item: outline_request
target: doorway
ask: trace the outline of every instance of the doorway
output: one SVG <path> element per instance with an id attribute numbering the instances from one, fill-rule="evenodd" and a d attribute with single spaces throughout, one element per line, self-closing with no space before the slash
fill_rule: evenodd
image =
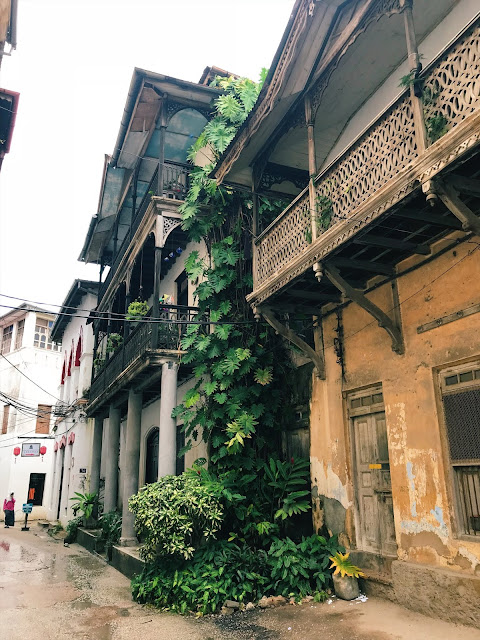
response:
<path id="1" fill-rule="evenodd" d="M 397 549 L 395 532 L 387 432 L 382 390 L 378 387 L 372 390 L 364 391 L 358 394 L 352 394 L 349 398 L 349 414 L 351 422 L 355 479 L 355 486 L 359 534 L 357 538 L 358 547 L 363 550 L 383 555 L 396 555 Z"/>
<path id="2" fill-rule="evenodd" d="M 157 428 L 152 429 L 147 438 L 146 447 L 146 457 L 145 480 L 145 484 L 153 483 L 158 481 L 158 469 L 159 447 L 159 429 Z"/>
<path id="3" fill-rule="evenodd" d="M 43 502 L 43 498 L 45 482 L 46 473 L 30 473 L 30 479 L 27 498 L 27 502 L 35 506 L 42 506 Z"/>

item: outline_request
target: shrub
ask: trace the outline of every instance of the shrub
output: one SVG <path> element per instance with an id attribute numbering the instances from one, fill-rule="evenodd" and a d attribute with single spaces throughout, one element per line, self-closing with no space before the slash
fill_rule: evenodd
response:
<path id="1" fill-rule="evenodd" d="M 83 517 L 75 517 L 67 523 L 66 529 L 67 535 L 64 541 L 67 543 L 72 543 L 76 541 L 78 528 L 82 526 L 83 522 Z"/>
<path id="2" fill-rule="evenodd" d="M 145 316 L 148 312 L 149 308 L 147 302 L 136 300 L 129 304 L 127 311 L 126 320 L 130 321 L 134 321 L 139 319 Z"/>
<path id="3" fill-rule="evenodd" d="M 79 511 L 87 521 L 91 518 L 95 507 L 99 506 L 98 496 L 96 492 L 82 494 L 78 492 L 74 492 L 74 496 L 69 500 L 73 501 L 77 501 L 71 506 L 75 517 Z"/>
<path id="4" fill-rule="evenodd" d="M 174 610 L 180 613 L 197 612 L 202 614 L 213 613 L 221 606 L 226 599 L 232 599 L 241 602 L 259 599 L 263 594 L 267 580 L 266 555 L 263 551 L 256 552 L 245 546 L 240 546 L 232 542 L 222 541 L 212 541 L 206 547 L 195 552 L 192 558 L 188 561 L 172 558 L 146 570 L 132 581 L 132 595 L 139 603 L 151 603 L 158 607 Z"/>
<path id="5" fill-rule="evenodd" d="M 116 511 L 112 511 L 103 514 L 99 519 L 99 523 L 101 527 L 101 532 L 100 539 L 105 543 L 105 549 L 108 554 L 113 545 L 117 544 L 119 541 L 121 536 L 122 520 L 122 516 Z"/>
<path id="6" fill-rule="evenodd" d="M 331 573 L 328 568 L 330 557 L 338 552 L 340 548 L 336 536 L 328 539 L 318 535 L 313 535 L 303 539 L 297 544 L 289 538 L 275 539 L 268 550 L 267 562 L 270 570 L 271 580 L 268 585 L 268 590 L 277 595 L 303 597 L 307 595 L 321 592 L 331 585 Z"/>
<path id="7" fill-rule="evenodd" d="M 178 476 L 166 476 L 156 483 L 149 484 L 129 500 L 129 508 L 135 515 L 135 524 L 137 532 L 144 540 L 140 551 L 141 557 L 148 562 L 153 562 L 157 557 L 169 555 L 190 558 L 201 544 L 214 537 L 221 525 L 223 517 L 223 509 L 218 495 L 212 489 L 212 484 L 205 486 L 198 475 L 189 473 Z"/>

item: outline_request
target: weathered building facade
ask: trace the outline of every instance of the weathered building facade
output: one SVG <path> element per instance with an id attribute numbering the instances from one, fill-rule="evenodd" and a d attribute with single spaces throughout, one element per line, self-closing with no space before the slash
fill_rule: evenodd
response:
<path id="1" fill-rule="evenodd" d="M 30 502 L 33 506 L 31 518 L 46 518 L 50 501 L 54 451 L 52 436 L 54 407 L 57 401 L 57 381 L 60 374 L 61 362 L 60 346 L 53 341 L 51 334 L 54 316 L 30 305 L 23 304 L 0 317 L 0 486 L 5 496 L 13 491 L 16 497 L 16 518 L 21 517 L 23 503 Z"/>
<path id="2" fill-rule="evenodd" d="M 190 242 L 181 227 L 181 215 L 178 210 L 184 199 L 189 183 L 188 151 L 208 121 L 211 101 L 220 94 L 219 90 L 137 69 L 134 73 L 114 154 L 106 159 L 98 211 L 91 224 L 80 259 L 87 262 L 100 264 L 101 274 L 97 307 L 92 315 L 95 336 L 94 371 L 86 409 L 87 415 L 94 420 L 93 455 L 90 477 L 90 489 L 97 492 L 104 478 L 104 512 L 119 508 L 123 515 L 121 543 L 126 546 L 137 544 L 133 515 L 128 508 L 128 499 L 143 485 L 165 475 L 179 473 L 196 459 L 205 455 L 204 443 L 198 440 L 186 460 L 177 456 L 184 443 L 181 428 L 171 414 L 191 385 L 191 370 L 181 364 L 182 353 L 180 341 L 189 323 L 196 320 L 197 312 L 193 304 L 193 288 L 186 275 L 184 261 L 193 249 L 205 253 L 204 244 Z M 146 315 L 132 316 L 131 303 L 143 304 Z M 110 267 L 105 276 L 104 266 Z"/>
<path id="3" fill-rule="evenodd" d="M 479 286 L 480 182 L 477 178 L 480 144 L 480 23 L 478 3 L 469 1 L 371 0 L 344 2 L 298 0 L 257 104 L 214 171 L 218 180 L 251 188 L 255 195 L 276 195 L 290 201 L 281 215 L 264 229 L 258 216 L 253 229 L 254 290 L 248 298 L 255 310 L 305 353 L 315 365 L 310 409 L 311 463 L 315 526 L 335 532 L 369 576 L 369 586 L 409 606 L 440 616 L 480 626 L 480 389 Z M 315 339 L 311 344 L 299 338 L 288 324 L 291 318 L 312 317 Z"/>

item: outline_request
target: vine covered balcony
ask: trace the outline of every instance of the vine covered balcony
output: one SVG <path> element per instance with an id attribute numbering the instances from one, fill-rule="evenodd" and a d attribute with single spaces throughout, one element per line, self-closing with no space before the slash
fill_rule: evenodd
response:
<path id="1" fill-rule="evenodd" d="M 387 275 L 399 261 L 412 254 L 428 254 L 431 243 L 452 230 L 474 230 L 477 223 L 468 213 L 462 218 L 464 204 L 475 212 L 480 189 L 476 183 L 475 161 L 472 157 L 479 142 L 480 112 L 480 85 L 478 77 L 480 62 L 480 20 L 477 19 L 424 70 L 417 85 L 422 90 L 420 100 L 423 122 L 420 128 L 415 112 L 416 93 L 408 87 L 337 159 L 320 173 L 255 241 L 254 289 L 248 300 L 255 306 L 268 302 L 287 310 L 289 304 L 309 312 L 319 302 L 338 301 L 339 290 L 325 279 L 320 290 L 314 276 L 314 269 L 320 282 L 323 261 L 336 260 L 336 266 L 361 289 L 373 275 Z M 459 195 L 462 201 L 455 210 L 455 198 Z"/>

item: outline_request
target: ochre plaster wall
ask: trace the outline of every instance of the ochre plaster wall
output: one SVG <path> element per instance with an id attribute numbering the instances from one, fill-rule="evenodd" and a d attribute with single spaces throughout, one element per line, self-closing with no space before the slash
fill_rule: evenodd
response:
<path id="1" fill-rule="evenodd" d="M 314 503 L 314 520 L 317 527 L 325 523 L 332 532 L 344 521 L 342 541 L 355 547 L 355 513 L 352 473 L 352 455 L 345 398 L 346 392 L 381 383 L 383 388 L 388 436 L 396 536 L 400 559 L 480 573 L 480 541 L 457 537 L 453 492 L 449 475 L 448 450 L 445 440 L 438 370 L 480 357 L 480 314 L 474 314 L 418 335 L 417 327 L 448 314 L 462 310 L 480 301 L 480 250 L 473 240 L 461 245 L 397 280 L 406 353 L 399 356 L 392 351 L 390 338 L 365 311 L 354 303 L 343 309 L 345 378 L 342 382 L 341 368 L 333 349 L 337 319 L 334 314 L 324 319 L 323 326 L 326 367 L 326 380 L 313 379 L 311 421 L 311 456 Z M 384 311 L 393 308 L 391 285 L 387 284 L 368 295 Z M 415 258 L 398 265 L 401 271 L 420 261 Z M 451 237 L 437 246 L 434 251 L 452 241 Z"/>

